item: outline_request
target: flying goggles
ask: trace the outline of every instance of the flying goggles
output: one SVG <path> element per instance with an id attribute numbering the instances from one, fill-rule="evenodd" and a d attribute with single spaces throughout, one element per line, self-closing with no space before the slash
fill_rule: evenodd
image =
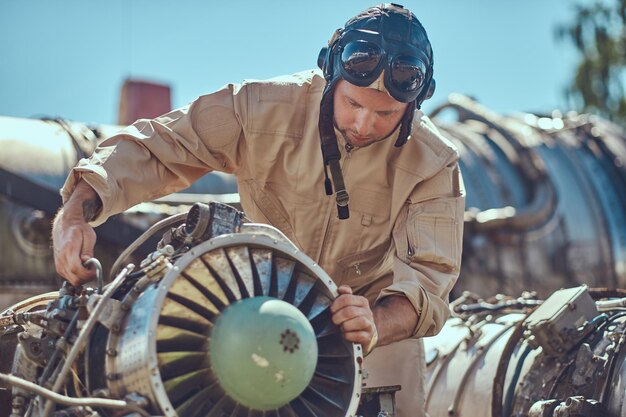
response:
<path id="1" fill-rule="evenodd" d="M 342 34 L 335 45 L 331 45 L 331 60 L 339 59 L 338 64 L 334 68 L 339 71 L 340 77 L 357 86 L 366 87 L 370 85 L 379 78 L 380 74 L 384 70 L 384 85 L 391 96 L 398 101 L 407 103 L 415 100 L 423 90 L 428 81 L 426 77 L 430 69 L 430 64 L 428 59 L 422 51 L 405 43 L 400 45 L 384 38 L 380 34 L 368 30 L 352 29 Z M 320 56 L 321 61 L 328 51 L 325 47 Z"/>

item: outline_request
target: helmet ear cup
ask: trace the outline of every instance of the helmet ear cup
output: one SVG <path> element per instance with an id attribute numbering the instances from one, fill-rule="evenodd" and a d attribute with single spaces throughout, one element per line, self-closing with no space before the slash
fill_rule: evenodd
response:
<path id="1" fill-rule="evenodd" d="M 333 64 L 332 55 L 334 47 L 337 41 L 340 38 L 342 31 L 341 27 L 333 33 L 333 35 L 329 41 L 328 46 L 322 47 L 318 55 L 317 63 L 319 68 L 323 71 L 323 75 L 327 81 L 332 78 L 333 70 Z"/>
<path id="2" fill-rule="evenodd" d="M 323 71 L 324 75 L 326 75 L 327 71 L 329 48 L 326 46 L 322 48 L 321 49 L 318 56 L 317 63 L 318 67 Z"/>

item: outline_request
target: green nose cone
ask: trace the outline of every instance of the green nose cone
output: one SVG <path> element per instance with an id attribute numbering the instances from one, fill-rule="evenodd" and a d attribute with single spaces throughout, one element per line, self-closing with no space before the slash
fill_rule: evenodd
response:
<path id="1" fill-rule="evenodd" d="M 236 401 L 252 409 L 267 410 L 281 407 L 297 397 L 308 385 L 313 375 L 317 362 L 318 350 L 316 338 L 312 327 L 305 316 L 293 305 L 278 299 L 267 297 L 253 297 L 236 302 L 226 308 L 218 318 L 212 330 L 210 344 L 210 356 L 212 368 L 219 382 L 227 394 Z"/>

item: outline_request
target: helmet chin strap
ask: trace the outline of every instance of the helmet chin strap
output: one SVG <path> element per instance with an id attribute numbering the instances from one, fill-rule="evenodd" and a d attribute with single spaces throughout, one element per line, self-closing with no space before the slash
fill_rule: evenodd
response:
<path id="1" fill-rule="evenodd" d="M 324 90 L 320 106 L 319 128 L 324 166 L 325 182 L 326 195 L 332 195 L 334 190 L 339 219 L 345 219 L 349 218 L 349 196 L 346 190 L 344 181 L 339 161 L 341 157 L 334 129 L 333 116 L 333 92 L 336 81 L 328 81 Z M 332 185 L 328 175 L 328 170 L 329 166 L 331 171 Z"/>
<path id="2" fill-rule="evenodd" d="M 325 182 L 324 182 L 326 195 L 332 195 L 334 191 L 338 214 L 338 219 L 349 219 L 349 195 L 346 189 L 340 164 L 341 155 L 339 149 L 336 134 L 335 134 L 333 97 L 334 89 L 338 79 L 328 80 L 324 90 L 320 106 L 319 128 L 324 167 Z M 412 122 L 417 105 L 416 101 L 411 101 L 408 105 L 400 122 L 399 132 L 394 147 L 402 147 L 410 138 L 412 127 Z M 330 167 L 330 179 L 328 173 Z M 392 131 L 389 136 L 394 132 Z"/>
<path id="3" fill-rule="evenodd" d="M 394 146 L 399 147 L 403 146 L 411 137 L 413 122 L 414 115 L 417 108 L 417 104 L 415 100 L 408 104 L 400 124 L 400 130 Z"/>

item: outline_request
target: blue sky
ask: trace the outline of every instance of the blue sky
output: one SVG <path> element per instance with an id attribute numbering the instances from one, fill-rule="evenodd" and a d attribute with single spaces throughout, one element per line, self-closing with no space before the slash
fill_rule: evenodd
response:
<path id="1" fill-rule="evenodd" d="M 356 13 L 375 3 L 360 0 L 264 1 L 231 0 L 227 2 L 208 1 L 116 0 L 0 0 L 0 115 L 23 117 L 58 116 L 73 120 L 110 124 L 116 122 L 120 87 L 126 77 L 157 81 L 171 85 L 173 107 L 183 106 L 200 95 L 214 90 L 227 83 L 249 78 L 262 79 L 315 67 L 319 51 L 335 29 Z M 499 112 L 529 111 L 548 112 L 556 108 L 568 110 L 563 92 L 572 75 L 577 58 L 574 49 L 569 43 L 555 39 L 556 25 L 572 21 L 574 1 L 552 0 L 442 0 L 436 1 L 412 0 L 402 3 L 417 15 L 429 33 L 435 56 L 436 94 L 424 107 L 426 112 L 445 101 L 448 94 L 455 92 L 471 95 L 488 107 Z"/>

